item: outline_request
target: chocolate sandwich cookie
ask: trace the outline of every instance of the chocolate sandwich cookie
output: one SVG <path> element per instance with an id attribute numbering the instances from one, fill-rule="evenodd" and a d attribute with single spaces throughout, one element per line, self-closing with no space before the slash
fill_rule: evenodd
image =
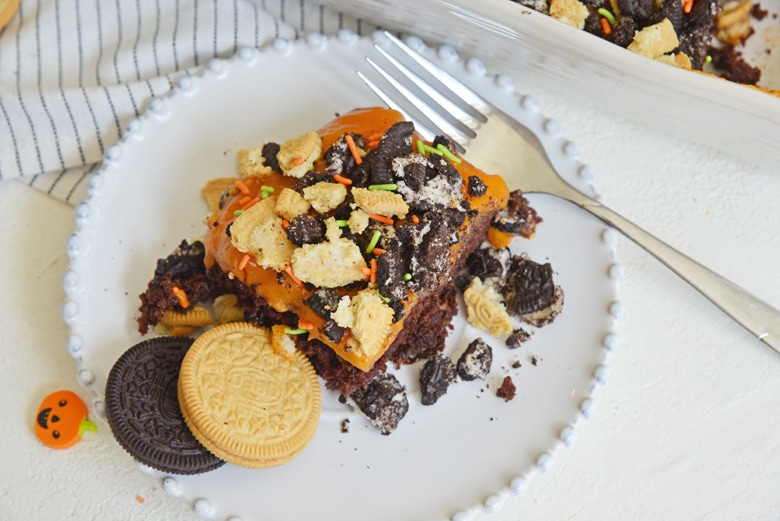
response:
<path id="1" fill-rule="evenodd" d="M 177 387 L 181 364 L 194 339 L 183 337 L 159 337 L 147 340 L 133 346 L 116 361 L 108 376 L 105 397 L 106 415 L 113 434 L 118 443 L 137 460 L 150 467 L 173 474 L 195 474 L 210 471 L 223 465 L 224 461 L 216 457 L 200 444 L 187 427 L 179 407 Z"/>

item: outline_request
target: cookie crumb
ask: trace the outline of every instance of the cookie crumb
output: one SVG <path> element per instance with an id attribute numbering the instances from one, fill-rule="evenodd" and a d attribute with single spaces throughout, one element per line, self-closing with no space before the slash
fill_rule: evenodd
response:
<path id="1" fill-rule="evenodd" d="M 496 394 L 497 397 L 502 398 L 507 402 L 512 400 L 516 395 L 516 387 L 512 380 L 511 376 L 506 376 L 503 380 L 501 386 L 497 389 Z"/>
<path id="2" fill-rule="evenodd" d="M 529 332 L 521 328 L 519 328 L 514 330 L 507 338 L 505 342 L 507 346 L 511 349 L 515 349 L 520 347 L 524 343 L 530 339 L 531 335 Z"/>

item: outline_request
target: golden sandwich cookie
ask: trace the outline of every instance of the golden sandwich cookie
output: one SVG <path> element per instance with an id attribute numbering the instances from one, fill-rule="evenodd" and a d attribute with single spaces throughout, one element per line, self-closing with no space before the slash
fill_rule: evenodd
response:
<path id="1" fill-rule="evenodd" d="M 315 371 L 306 357 L 300 352 L 279 352 L 273 348 L 271 330 L 241 322 L 220 325 L 206 332 L 197 338 L 183 360 L 178 383 L 180 408 L 186 422 L 196 439 L 216 456 L 235 465 L 252 468 L 266 468 L 286 463 L 301 453 L 311 440 L 317 428 L 322 402 L 320 387 Z"/>

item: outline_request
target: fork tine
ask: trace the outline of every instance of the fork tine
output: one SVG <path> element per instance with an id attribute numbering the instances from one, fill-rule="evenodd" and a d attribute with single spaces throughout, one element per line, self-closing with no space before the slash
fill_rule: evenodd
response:
<path id="1" fill-rule="evenodd" d="M 450 90 L 455 97 L 463 101 L 477 113 L 472 113 L 477 119 L 483 123 L 487 121 L 487 116 L 492 112 L 491 105 L 471 89 L 435 64 L 414 50 L 401 40 L 385 30 L 384 34 L 390 41 L 406 55 L 417 63 L 421 68 L 429 73 L 444 87 Z"/>
<path id="2" fill-rule="evenodd" d="M 386 91 L 378 95 L 393 108 L 400 108 L 405 117 L 415 122 L 417 126 L 422 127 L 434 136 L 438 134 L 445 134 L 460 147 L 465 147 L 474 136 L 473 131 L 464 126 L 460 126 L 454 121 L 450 121 L 442 116 L 443 109 L 434 102 L 423 99 L 400 81 L 392 74 L 388 72 L 370 58 L 366 57 L 367 61 L 393 88 L 408 105 L 404 104 L 398 99 L 392 99 L 391 94 Z M 413 108 L 419 117 L 413 117 L 410 110 L 403 110 Z M 374 86 L 368 85 L 376 92 L 381 89 L 374 84 Z M 424 136 L 426 140 L 431 140 L 432 136 Z M 405 71 L 399 71 L 405 76 Z M 366 80 L 361 74 L 361 78 Z"/>
<path id="3" fill-rule="evenodd" d="M 485 120 L 481 114 L 475 114 L 468 110 L 462 105 L 454 102 L 418 74 L 402 63 L 382 48 L 376 45 L 375 47 L 392 65 L 415 85 L 419 90 L 431 103 L 438 104 L 441 109 L 441 113 L 464 134 L 471 138 L 475 137 L 475 131 Z M 376 64 L 371 65 L 377 68 Z"/>
<path id="4" fill-rule="evenodd" d="M 425 141 L 433 141 L 437 133 L 436 127 L 418 110 L 414 110 L 416 116 L 411 113 L 384 90 L 378 86 L 361 71 L 357 71 L 358 75 L 371 90 L 391 108 L 400 112 L 405 120 L 413 122 L 415 126 L 415 130 Z M 457 143 L 456 147 L 461 147 Z"/>

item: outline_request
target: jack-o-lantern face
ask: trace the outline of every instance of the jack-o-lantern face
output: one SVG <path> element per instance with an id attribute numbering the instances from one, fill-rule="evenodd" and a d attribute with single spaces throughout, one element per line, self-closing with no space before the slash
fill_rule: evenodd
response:
<path id="1" fill-rule="evenodd" d="M 35 428 L 37 437 L 47 446 L 58 449 L 67 448 L 78 442 L 85 430 L 95 430 L 95 425 L 88 418 L 88 409 L 79 396 L 70 391 L 63 390 L 51 394 L 44 399 L 39 408 L 36 418 Z"/>

